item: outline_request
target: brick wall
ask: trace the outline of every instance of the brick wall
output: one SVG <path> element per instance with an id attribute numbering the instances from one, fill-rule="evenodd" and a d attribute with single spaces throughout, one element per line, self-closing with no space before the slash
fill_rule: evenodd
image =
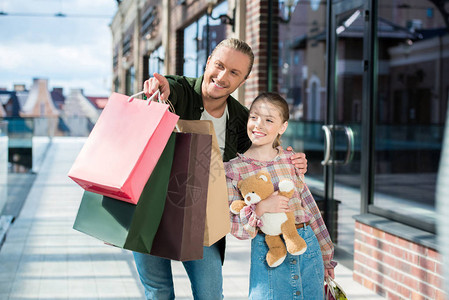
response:
<path id="1" fill-rule="evenodd" d="M 440 255 L 434 250 L 393 235 L 361 223 L 356 222 L 355 230 L 354 253 L 354 280 L 388 299 L 448 299 L 443 291 L 443 286 L 442 267 Z"/>
<path id="2" fill-rule="evenodd" d="M 245 104 L 249 104 L 260 93 L 268 90 L 268 47 L 269 1 L 265 0 L 248 0 L 246 3 L 246 42 L 251 46 L 255 56 L 254 64 L 252 72 L 245 85 Z M 278 63 L 278 28 L 277 24 L 279 11 L 278 6 L 278 1 L 274 0 L 272 3 L 273 24 L 272 29 L 272 56 L 271 60 L 272 64 L 272 83 L 273 91 L 277 91 Z"/>
<path id="3" fill-rule="evenodd" d="M 267 28 L 268 20 L 268 1 L 248 0 L 246 3 L 246 41 L 251 47 L 255 56 L 253 68 L 250 76 L 247 80 L 245 86 L 245 103 L 247 104 L 251 102 L 259 93 L 267 88 L 267 36 L 268 32 Z"/>

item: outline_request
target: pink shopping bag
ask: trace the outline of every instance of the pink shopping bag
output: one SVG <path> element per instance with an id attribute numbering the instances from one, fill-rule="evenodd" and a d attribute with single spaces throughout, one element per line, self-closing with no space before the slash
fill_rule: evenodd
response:
<path id="1" fill-rule="evenodd" d="M 144 187 L 148 180 L 175 126 L 179 117 L 168 110 L 169 105 L 161 103 L 136 99 L 128 101 L 129 97 L 118 93 L 113 93 L 70 170 L 68 176 L 86 190 L 131 203 L 136 204 Z"/>

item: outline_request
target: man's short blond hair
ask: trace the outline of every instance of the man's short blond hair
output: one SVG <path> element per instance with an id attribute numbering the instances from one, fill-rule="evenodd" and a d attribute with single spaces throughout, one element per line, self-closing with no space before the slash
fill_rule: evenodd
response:
<path id="1" fill-rule="evenodd" d="M 212 57 L 218 48 L 225 47 L 233 49 L 238 51 L 248 56 L 250 60 L 250 62 L 248 72 L 245 77 L 246 78 L 247 78 L 251 71 L 253 66 L 254 60 L 254 55 L 250 46 L 245 42 L 241 40 L 234 38 L 230 38 L 223 40 L 215 47 L 210 56 Z"/>

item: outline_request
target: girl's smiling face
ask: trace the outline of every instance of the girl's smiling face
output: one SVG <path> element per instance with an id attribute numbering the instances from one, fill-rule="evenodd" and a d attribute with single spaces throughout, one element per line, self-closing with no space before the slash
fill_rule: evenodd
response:
<path id="1" fill-rule="evenodd" d="M 288 122 L 282 119 L 281 113 L 277 107 L 264 99 L 260 99 L 255 104 L 254 102 L 249 113 L 249 117 L 247 125 L 247 133 L 254 146 L 272 145 L 277 136 L 283 134 L 287 128 Z"/>

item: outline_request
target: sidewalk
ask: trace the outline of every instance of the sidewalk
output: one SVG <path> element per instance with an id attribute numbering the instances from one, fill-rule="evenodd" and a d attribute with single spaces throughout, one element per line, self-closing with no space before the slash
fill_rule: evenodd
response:
<path id="1" fill-rule="evenodd" d="M 67 173 L 84 142 L 84 138 L 65 138 L 55 138 L 45 157 L 19 216 L 10 227 L 0 253 L 0 299 L 144 299 L 144 293 L 137 274 L 131 252 L 108 246 L 97 240 L 72 229 L 73 224 L 83 192 L 81 188 L 67 177 Z M 248 287 L 249 259 L 249 241 L 240 241 L 229 235 L 226 260 L 224 267 L 224 291 L 225 299 L 246 299 Z M 353 281 L 351 271 L 340 264 L 336 270 L 337 279 L 348 293 L 349 299 L 354 300 L 361 299 L 366 300 L 383 299 Z M 189 281 L 181 263 L 173 262 L 173 272 L 177 299 L 192 299 Z"/>

